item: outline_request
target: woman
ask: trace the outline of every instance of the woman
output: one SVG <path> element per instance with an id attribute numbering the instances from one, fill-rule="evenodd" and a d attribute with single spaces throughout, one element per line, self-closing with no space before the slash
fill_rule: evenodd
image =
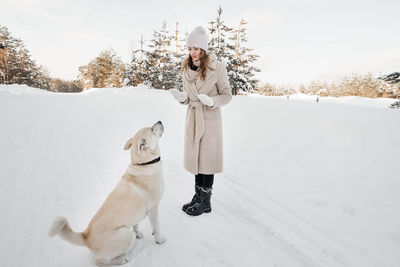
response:
<path id="1" fill-rule="evenodd" d="M 184 60 L 182 68 L 183 74 L 183 92 L 173 89 L 170 90 L 171 94 L 182 104 L 188 105 L 186 117 L 184 148 L 184 166 L 186 170 L 195 175 L 195 194 L 190 202 L 184 205 L 182 208 L 188 215 L 196 216 L 206 212 L 211 212 L 211 206 L 210 202 L 212 187 L 214 180 L 214 174 L 222 172 L 223 166 L 222 123 L 220 107 L 229 103 L 232 98 L 226 68 L 222 62 L 216 60 L 215 55 L 208 53 L 208 44 L 205 30 L 201 27 L 196 27 L 187 38 L 187 45 L 189 52 L 188 58 Z"/>

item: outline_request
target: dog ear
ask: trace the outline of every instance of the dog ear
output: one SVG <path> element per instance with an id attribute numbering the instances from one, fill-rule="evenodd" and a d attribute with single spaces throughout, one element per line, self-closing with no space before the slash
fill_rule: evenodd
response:
<path id="1" fill-rule="evenodd" d="M 146 139 L 141 139 L 138 144 L 138 152 L 141 153 L 147 146 L 147 144 Z"/>
<path id="2" fill-rule="evenodd" d="M 156 134 L 160 137 L 162 136 L 164 129 L 164 127 L 161 121 L 159 121 L 156 123 L 151 127 L 152 133 Z"/>
<path id="3" fill-rule="evenodd" d="M 132 144 L 132 138 L 130 138 L 126 143 L 124 147 L 124 151 L 125 150 L 131 149 L 130 148 Z"/>

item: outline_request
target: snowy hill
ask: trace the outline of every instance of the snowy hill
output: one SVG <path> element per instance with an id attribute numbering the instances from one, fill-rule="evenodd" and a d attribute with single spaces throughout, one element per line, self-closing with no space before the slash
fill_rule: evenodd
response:
<path id="1" fill-rule="evenodd" d="M 168 92 L 144 88 L 96 89 L 77 94 L 57 94 L 22 86 L 0 86 L 0 266 L 58 266 L 94 266 L 93 258 L 88 249 L 71 245 L 57 238 L 48 238 L 47 232 L 54 217 L 58 215 L 67 216 L 74 230 L 82 231 L 121 177 L 129 163 L 129 153 L 122 150 L 126 140 L 139 129 L 161 120 L 165 126 L 165 132 L 161 140 L 161 148 L 164 165 L 166 188 L 160 207 L 160 226 L 168 241 L 161 246 L 154 243 L 147 218 L 140 226 L 146 237 L 137 242 L 133 260 L 125 266 L 319 266 L 375 266 L 400 267 L 400 189 L 399 156 L 400 111 L 387 108 L 387 100 L 343 99 L 323 99 L 318 103 L 306 99 L 288 100 L 284 98 L 258 97 L 234 97 L 231 103 L 223 108 L 225 172 L 216 176 L 212 213 L 193 218 L 183 213 L 180 206 L 192 197 L 194 179 L 182 167 L 183 137 L 186 107 L 176 103 Z"/>

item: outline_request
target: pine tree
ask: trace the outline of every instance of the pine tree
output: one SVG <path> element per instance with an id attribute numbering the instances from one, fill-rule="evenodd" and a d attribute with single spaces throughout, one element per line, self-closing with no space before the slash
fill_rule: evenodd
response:
<path id="1" fill-rule="evenodd" d="M 121 60 L 112 49 L 108 50 L 102 51 L 100 55 L 93 60 L 87 65 L 79 67 L 79 71 L 80 73 L 78 77 L 82 84 L 85 89 L 92 88 L 117 87 L 122 87 L 125 74 L 125 66 Z"/>
<path id="2" fill-rule="evenodd" d="M 235 95 L 240 91 L 250 92 L 257 89 L 258 80 L 254 79 L 255 72 L 260 72 L 260 70 L 251 64 L 257 60 L 259 56 L 252 54 L 248 53 L 253 50 L 243 46 L 247 41 L 246 31 L 246 27 L 247 22 L 242 19 L 240 23 L 238 28 L 231 31 L 231 35 L 229 39 L 232 43 L 227 46 L 234 52 L 229 54 L 229 60 L 227 65 L 228 73 L 229 78 L 232 89 L 232 93 Z"/>
<path id="3" fill-rule="evenodd" d="M 37 88 L 48 89 L 50 88 L 50 78 L 46 69 L 42 66 L 38 67 L 21 39 L 18 39 L 12 36 L 6 27 L 0 25 L 0 82 L 7 84 L 14 83 L 37 87 Z"/>
<path id="4" fill-rule="evenodd" d="M 162 89 L 170 89 L 175 87 L 175 82 L 177 74 L 177 71 L 175 62 L 174 53 L 171 48 L 172 48 L 172 41 L 174 38 L 174 36 L 170 35 L 166 27 L 166 22 L 164 22 L 161 32 L 162 36 L 163 44 L 163 48 L 161 56 L 161 65 L 160 65 L 162 73 L 162 78 L 163 76 L 162 82 L 163 84 Z"/>
<path id="5" fill-rule="evenodd" d="M 393 95 L 400 99 L 400 72 L 393 72 L 393 73 L 379 77 L 379 79 L 383 80 L 393 85 Z M 397 102 L 392 103 L 389 107 L 395 109 L 400 109 L 400 100 L 395 101 Z"/>
<path id="6" fill-rule="evenodd" d="M 379 77 L 379 79 L 389 82 L 389 83 L 398 84 L 400 85 L 400 72 L 393 72 L 393 73 Z"/>
<path id="7" fill-rule="evenodd" d="M 12 70 L 12 83 L 31 85 L 33 86 L 35 83 L 34 78 L 39 72 L 38 68 L 33 60 L 32 60 L 28 50 L 25 47 L 22 40 L 18 39 L 17 44 L 15 56 L 16 64 L 17 67 Z"/>
<path id="8" fill-rule="evenodd" d="M 137 86 L 142 83 L 141 79 L 139 78 L 140 72 L 140 70 L 139 59 L 137 55 L 138 53 L 137 49 L 136 51 L 132 51 L 131 61 L 130 62 L 127 66 L 127 72 L 125 76 L 129 79 L 127 80 L 129 80 L 127 85 L 132 86 Z"/>
<path id="9" fill-rule="evenodd" d="M 220 5 L 217 11 L 218 16 L 217 16 L 215 21 L 211 21 L 208 28 L 209 32 L 209 42 L 208 47 L 209 51 L 214 53 L 217 59 L 226 63 L 229 61 L 230 55 L 229 55 L 231 51 L 228 46 L 227 36 L 233 29 L 225 25 L 222 19 L 222 15 L 223 11 Z"/>
<path id="10" fill-rule="evenodd" d="M 235 96 L 240 91 L 250 92 L 256 89 L 258 84 L 258 80 L 254 78 L 256 72 L 261 71 L 252 64 L 257 60 L 259 56 L 249 53 L 253 50 L 244 46 L 247 41 L 246 30 L 247 21 L 241 20 L 238 28 L 234 29 L 225 25 L 222 16 L 223 11 L 220 5 L 216 13 L 218 14 L 216 20 L 209 22 L 209 50 L 216 55 L 217 59 L 225 63 L 227 69 L 230 82 L 232 88 L 232 92 Z"/>
<path id="11" fill-rule="evenodd" d="M 161 60 L 160 57 L 162 47 L 161 34 L 157 31 L 153 30 L 153 39 L 150 40 L 151 43 L 148 46 L 150 51 L 146 51 L 146 62 L 145 64 L 147 68 L 147 76 L 145 82 L 145 83 L 151 87 L 156 88 L 162 88 L 161 82 L 162 78 L 161 74 L 160 65 Z"/>
<path id="12" fill-rule="evenodd" d="M 15 63 L 14 57 L 15 53 L 16 39 L 12 37 L 10 33 L 6 27 L 0 25 L 0 81 L 5 84 L 11 83 L 10 82 L 10 73 L 11 67 L 12 69 L 11 63 Z"/>
<path id="13" fill-rule="evenodd" d="M 143 40 L 143 36 L 141 36 L 140 45 L 140 49 L 134 50 L 132 54 L 131 60 L 127 67 L 127 72 L 126 76 L 129 80 L 128 85 L 133 86 L 137 86 L 141 84 L 143 84 L 146 79 L 147 72 L 147 68 L 145 68 L 145 63 L 146 63 L 144 47 L 145 41 Z"/>
<path id="14" fill-rule="evenodd" d="M 385 90 L 390 92 L 387 93 L 392 96 L 389 97 L 395 97 L 400 98 L 400 72 L 393 72 L 393 73 L 379 77 L 378 79 L 382 80 L 386 82 L 391 85 L 389 89 L 390 90 Z"/>
<path id="15" fill-rule="evenodd" d="M 33 80 L 33 87 L 39 88 L 47 90 L 51 90 L 52 86 L 52 78 L 51 78 L 48 70 L 45 66 L 41 65 L 37 68 L 36 68 L 33 74 L 34 79 Z"/>
<path id="16" fill-rule="evenodd" d="M 181 90 L 182 90 L 183 86 L 182 77 L 182 73 L 181 69 L 182 67 L 182 63 L 187 56 L 188 55 L 188 51 L 186 47 L 185 43 L 187 36 L 187 32 L 186 34 L 186 38 L 180 38 L 179 34 L 181 33 L 178 28 L 178 21 L 176 24 L 175 38 L 175 42 L 174 63 L 174 76 L 175 74 L 174 83 L 174 88 Z"/>
<path id="17" fill-rule="evenodd" d="M 145 64 L 148 68 L 148 74 L 146 82 L 152 87 L 158 89 L 169 89 L 174 87 L 174 83 L 175 71 L 173 59 L 170 49 L 172 37 L 169 33 L 166 27 L 166 22 L 164 22 L 160 31 L 153 31 L 153 38 L 150 42 L 149 49 L 151 50 L 146 52 L 146 64 Z"/>

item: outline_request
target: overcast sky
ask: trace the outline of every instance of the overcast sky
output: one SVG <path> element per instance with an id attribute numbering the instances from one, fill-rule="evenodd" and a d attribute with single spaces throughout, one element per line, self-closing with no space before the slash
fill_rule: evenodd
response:
<path id="1" fill-rule="evenodd" d="M 228 26 L 237 27 L 241 19 L 248 20 L 248 45 L 260 58 L 256 65 L 263 71 L 256 76 L 264 83 L 268 82 L 276 84 L 297 85 L 319 79 L 331 81 L 352 73 L 365 73 L 369 71 L 376 75 L 400 71 L 400 1 L 392 0 L 371 1 L 367 0 L 292 0 L 270 1 L 265 0 L 225 1 L 204 0 L 200 1 L 183 1 L 85 0 L 0 0 L 0 24 L 7 27 L 14 37 L 21 38 L 37 63 L 45 65 L 52 76 L 70 80 L 75 79 L 78 74 L 78 67 L 86 64 L 106 49 L 113 48 L 126 63 L 130 58 L 131 50 L 138 48 L 141 34 L 147 41 L 151 38 L 153 30 L 160 29 L 163 21 L 167 21 L 169 31 L 175 31 L 175 22 L 179 22 L 181 31 L 190 31 L 199 24 L 207 28 L 207 23 L 217 16 L 217 8 L 221 3 L 223 11 L 223 19 Z"/>

